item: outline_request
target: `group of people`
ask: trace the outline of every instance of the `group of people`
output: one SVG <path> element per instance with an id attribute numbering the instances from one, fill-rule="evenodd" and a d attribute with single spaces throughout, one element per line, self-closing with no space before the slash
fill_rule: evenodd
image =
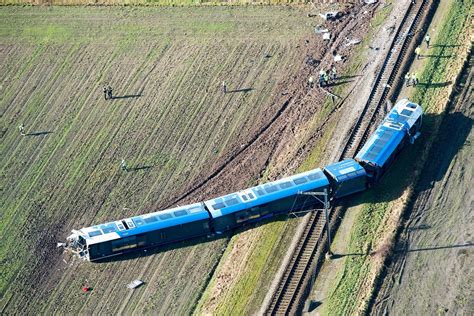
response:
<path id="1" fill-rule="evenodd" d="M 420 59 L 422 57 L 421 52 L 421 46 L 417 46 L 415 50 L 416 59 Z M 430 41 L 431 39 L 429 34 L 426 34 L 424 40 L 426 44 L 427 49 L 431 48 L 430 47 Z"/>
<path id="2" fill-rule="evenodd" d="M 323 87 L 329 85 L 330 81 L 334 82 L 337 78 L 337 71 L 335 66 L 331 66 L 331 68 L 327 70 L 321 69 L 319 73 L 319 87 Z M 315 81 L 313 76 L 308 77 L 308 86 L 313 89 Z"/>
<path id="3" fill-rule="evenodd" d="M 108 86 L 104 86 L 103 89 L 104 96 L 105 100 L 112 99 L 113 99 L 113 91 L 111 86 L 110 85 Z"/>
<path id="4" fill-rule="evenodd" d="M 411 75 L 408 71 L 405 76 L 405 83 L 406 87 L 409 87 L 411 85 L 416 86 L 418 83 L 418 76 L 417 72 L 413 72 Z"/>

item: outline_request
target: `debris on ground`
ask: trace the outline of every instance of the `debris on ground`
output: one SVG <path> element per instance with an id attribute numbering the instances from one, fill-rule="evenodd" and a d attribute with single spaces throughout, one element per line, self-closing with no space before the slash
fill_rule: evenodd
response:
<path id="1" fill-rule="evenodd" d="M 343 60 L 343 56 L 339 55 L 340 54 L 336 54 L 335 56 L 334 54 L 334 61 L 337 62 L 341 61 Z"/>
<path id="2" fill-rule="evenodd" d="M 331 36 L 332 35 L 328 32 L 329 33 L 324 33 L 323 36 L 323 40 L 330 40 Z"/>
<path id="3" fill-rule="evenodd" d="M 342 17 L 342 13 L 339 11 L 332 11 L 324 13 L 319 13 L 319 17 L 320 16 L 326 20 L 336 20 Z"/>
<path id="4" fill-rule="evenodd" d="M 89 292 L 91 292 L 93 290 L 92 287 L 90 287 L 84 286 L 86 287 L 82 287 L 82 291 L 86 293 Z"/>
<path id="5" fill-rule="evenodd" d="M 378 0 L 364 0 L 364 3 L 367 4 L 374 4 L 378 2 Z"/>
<path id="6" fill-rule="evenodd" d="M 347 42 L 345 45 L 346 46 L 356 45 L 361 43 L 362 40 L 360 39 L 353 39 L 345 38 Z"/>
<path id="7" fill-rule="evenodd" d="M 140 287 L 143 283 L 144 285 L 144 282 L 140 280 L 137 279 L 133 281 L 126 286 L 130 289 L 134 289 Z"/>
<path id="8" fill-rule="evenodd" d="M 314 58 L 311 56 L 307 56 L 306 60 L 305 61 L 306 64 L 310 66 L 315 67 L 319 65 L 320 64 L 320 60 L 318 60 Z"/>
<path id="9" fill-rule="evenodd" d="M 63 247 L 64 248 L 65 248 L 67 244 L 66 243 L 58 242 L 57 244 L 57 248 Z"/>
<path id="10" fill-rule="evenodd" d="M 316 34 L 320 34 L 329 32 L 330 31 L 326 28 L 324 28 L 320 25 L 317 25 L 314 29 Z"/>

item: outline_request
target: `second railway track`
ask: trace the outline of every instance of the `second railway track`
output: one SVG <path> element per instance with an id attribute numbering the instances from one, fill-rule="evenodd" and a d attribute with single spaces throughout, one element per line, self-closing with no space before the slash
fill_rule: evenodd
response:
<path id="1" fill-rule="evenodd" d="M 386 57 L 373 85 L 370 95 L 354 127 L 347 137 L 339 159 L 353 158 L 357 152 L 363 145 L 373 123 L 380 108 L 386 101 L 391 86 L 395 86 L 394 82 L 409 49 L 411 41 L 420 25 L 423 13 L 432 1 L 425 0 L 410 4 L 397 30 Z M 311 213 L 301 237 L 273 294 L 264 314 L 271 315 L 282 315 L 295 314 L 301 310 L 301 304 L 306 288 L 308 277 L 314 277 L 317 272 L 310 268 L 316 265 L 325 247 L 325 231 L 326 219 L 321 211 L 316 211 Z M 331 220 L 336 212 L 332 209 L 329 216 Z"/>

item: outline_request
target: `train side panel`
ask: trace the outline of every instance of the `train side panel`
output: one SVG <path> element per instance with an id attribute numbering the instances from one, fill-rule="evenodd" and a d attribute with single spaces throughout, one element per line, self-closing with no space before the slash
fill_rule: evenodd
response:
<path id="1" fill-rule="evenodd" d="M 213 226 L 216 232 L 220 232 L 232 229 L 240 226 L 246 223 L 255 221 L 275 215 L 293 210 L 297 210 L 306 205 L 308 206 L 314 204 L 318 201 L 312 197 L 297 195 L 302 191 L 322 191 L 326 189 L 329 193 L 329 182 L 327 178 L 320 169 L 315 169 L 310 171 L 254 187 L 211 200 L 204 202 L 212 217 Z"/>

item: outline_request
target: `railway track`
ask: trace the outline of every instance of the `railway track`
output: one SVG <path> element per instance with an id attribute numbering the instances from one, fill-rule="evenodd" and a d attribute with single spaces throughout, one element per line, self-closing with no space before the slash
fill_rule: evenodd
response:
<path id="1" fill-rule="evenodd" d="M 419 25 L 423 11 L 428 7 L 429 0 L 418 1 L 414 4 L 410 4 L 397 30 L 388 53 L 372 87 L 370 95 L 354 127 L 350 132 L 340 156 L 340 160 L 354 157 L 357 152 L 363 145 L 369 134 L 370 127 L 375 121 L 377 112 L 386 101 L 390 88 L 394 83 L 398 72 L 410 47 L 410 41 Z M 300 305 L 306 289 L 305 282 L 308 282 L 308 276 L 314 278 L 317 271 L 311 267 L 318 266 L 318 261 L 325 249 L 325 226 L 327 221 L 322 211 L 316 211 L 311 213 L 300 239 L 266 309 L 265 314 L 270 315 L 283 315 L 294 314 L 301 309 Z M 330 210 L 329 221 L 334 217 L 335 209 Z"/>

